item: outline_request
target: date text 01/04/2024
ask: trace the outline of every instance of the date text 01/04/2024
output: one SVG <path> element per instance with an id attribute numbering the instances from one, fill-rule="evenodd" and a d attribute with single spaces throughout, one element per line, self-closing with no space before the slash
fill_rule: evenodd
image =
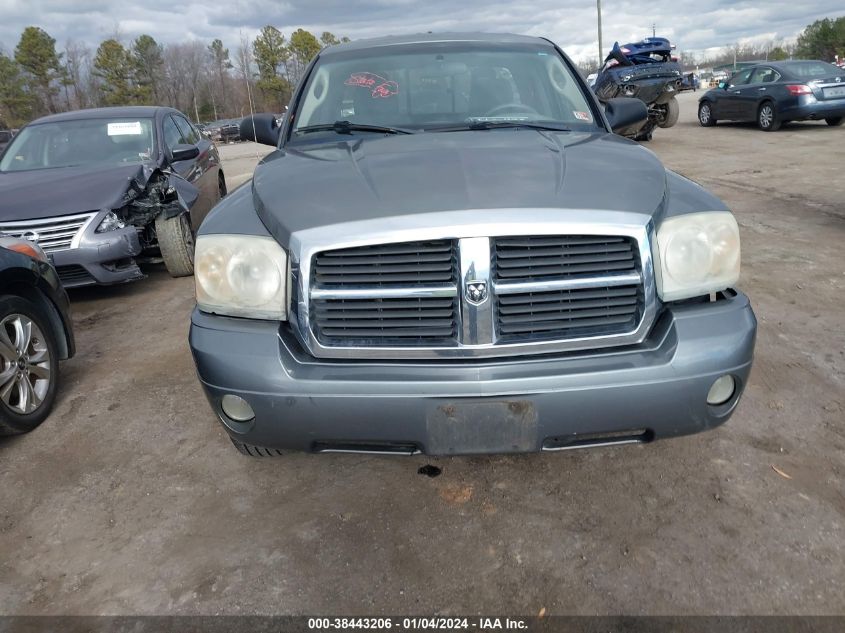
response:
<path id="1" fill-rule="evenodd" d="M 527 623 L 521 619 L 490 617 L 467 618 L 421 617 L 389 618 L 381 617 L 377 618 L 308 618 L 308 630 L 349 630 L 353 629 L 376 630 L 466 630 L 492 631 L 497 630 L 527 630 Z"/>

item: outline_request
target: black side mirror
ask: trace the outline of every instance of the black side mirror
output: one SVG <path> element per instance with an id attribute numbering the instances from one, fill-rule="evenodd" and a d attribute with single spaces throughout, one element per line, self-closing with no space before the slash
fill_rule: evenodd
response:
<path id="1" fill-rule="evenodd" d="M 199 148 L 193 145 L 185 144 L 179 144 L 172 148 L 171 155 L 171 161 L 176 162 L 194 159 L 199 155 Z"/>
<path id="2" fill-rule="evenodd" d="M 629 136 L 636 134 L 646 122 L 648 118 L 648 111 L 644 102 L 636 98 L 614 98 L 608 99 L 605 103 L 605 114 L 611 126 L 612 131 L 617 134 Z"/>
<path id="3" fill-rule="evenodd" d="M 250 116 L 244 117 L 240 124 L 240 138 L 271 146 L 277 146 L 281 129 L 274 114 L 268 113 L 261 113 Z"/>

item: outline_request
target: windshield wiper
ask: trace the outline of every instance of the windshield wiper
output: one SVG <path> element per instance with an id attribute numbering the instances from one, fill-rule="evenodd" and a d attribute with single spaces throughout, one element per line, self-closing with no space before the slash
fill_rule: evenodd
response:
<path id="1" fill-rule="evenodd" d="M 357 131 L 391 134 L 411 134 L 415 132 L 407 129 L 366 124 L 359 124 L 344 120 L 340 120 L 330 124 L 311 125 L 296 129 L 296 133 L 304 133 L 324 131 L 333 131 L 339 134 L 350 134 Z"/>
<path id="2" fill-rule="evenodd" d="M 565 126 L 551 122 L 547 123 L 524 121 L 488 121 L 478 120 L 459 125 L 428 128 L 425 131 L 436 132 L 444 132 L 474 130 L 487 130 L 501 128 L 528 128 L 542 130 L 568 132 L 572 130 Z"/>

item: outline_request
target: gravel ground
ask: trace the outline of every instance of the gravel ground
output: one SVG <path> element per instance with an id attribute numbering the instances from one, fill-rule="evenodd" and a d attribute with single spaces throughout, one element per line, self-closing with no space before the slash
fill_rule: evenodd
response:
<path id="1" fill-rule="evenodd" d="M 123 287 L 86 289 L 72 294 L 79 355 L 63 365 L 63 385 L 53 416 L 29 436 L 0 440 L 0 614 L 474 613 L 575 614 L 845 614 L 845 300 L 845 229 L 844 128 L 831 129 L 822 123 L 793 124 L 773 135 L 740 124 L 701 129 L 695 121 L 696 94 L 681 95 L 681 121 L 648 144 L 668 165 L 713 190 L 735 210 L 743 235 L 743 290 L 751 296 L 760 324 L 754 371 L 743 401 L 729 424 L 706 434 L 647 445 L 539 455 L 433 459 L 293 454 L 277 460 L 253 461 L 237 454 L 216 422 L 198 386 L 186 339 L 194 281 L 169 278 L 162 268 L 150 268 L 148 280 Z M 230 188 L 247 179 L 261 149 L 249 143 L 222 147 Z M 416 469 L 430 462 L 443 470 L 439 478 L 420 476 Z"/>

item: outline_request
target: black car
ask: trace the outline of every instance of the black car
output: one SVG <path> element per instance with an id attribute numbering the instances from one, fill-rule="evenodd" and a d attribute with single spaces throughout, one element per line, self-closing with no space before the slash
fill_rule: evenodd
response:
<path id="1" fill-rule="evenodd" d="M 42 249 L 28 241 L 8 236 L 0 236 L 0 436 L 29 432 L 40 424 L 49 414 L 56 397 L 58 378 L 58 361 L 74 356 L 75 346 L 67 294 L 60 283 L 56 272 Z"/>
<path id="2" fill-rule="evenodd" d="M 178 110 L 160 107 L 126 107 L 83 110 L 44 117 L 25 126 L 15 137 L 0 160 L 0 231 L 36 242 L 52 256 L 64 286 L 117 283 L 143 278 L 137 259 L 162 259 L 173 276 L 191 275 L 193 271 L 193 237 L 209 210 L 226 194 L 226 185 L 217 150 Z"/>
<path id="3" fill-rule="evenodd" d="M 705 127 L 714 126 L 719 120 L 756 121 L 760 129 L 767 131 L 776 131 L 786 122 L 800 120 L 825 120 L 829 126 L 840 126 L 845 118 L 845 71 L 832 64 L 820 61 L 788 61 L 761 64 L 745 69 L 702 96 L 699 102 L 698 116 L 700 124 Z"/>

